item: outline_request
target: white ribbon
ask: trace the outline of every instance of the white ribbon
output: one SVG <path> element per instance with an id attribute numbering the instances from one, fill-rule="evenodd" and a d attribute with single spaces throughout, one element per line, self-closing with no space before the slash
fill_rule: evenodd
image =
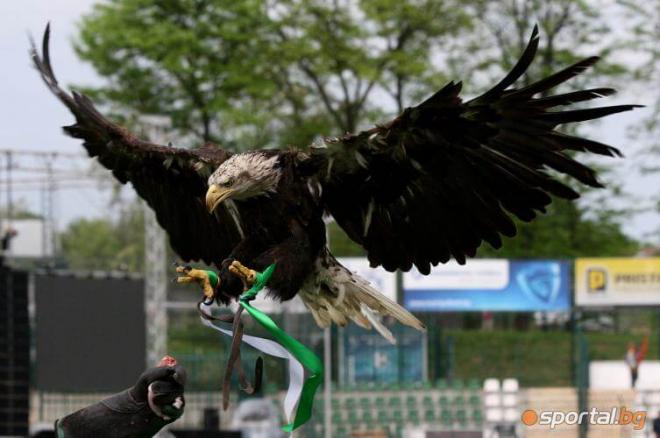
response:
<path id="1" fill-rule="evenodd" d="M 284 411 L 288 423 L 292 422 L 295 409 L 301 396 L 302 389 L 304 381 L 304 368 L 302 364 L 281 345 L 275 341 L 259 337 L 247 335 L 243 335 L 242 339 L 245 343 L 262 352 L 268 355 L 289 360 L 289 386 L 284 401 Z M 203 324 L 230 337 L 233 337 L 233 332 L 219 327 L 215 325 L 209 320 L 200 317 Z M 211 315 L 212 306 L 201 303 L 200 308 L 206 315 Z"/>

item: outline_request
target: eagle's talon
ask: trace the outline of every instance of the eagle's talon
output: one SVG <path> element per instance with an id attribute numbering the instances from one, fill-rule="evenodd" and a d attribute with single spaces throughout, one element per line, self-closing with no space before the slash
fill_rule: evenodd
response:
<path id="1" fill-rule="evenodd" d="M 247 289 L 252 286 L 256 280 L 256 271 L 248 268 L 243 265 L 238 261 L 234 260 L 228 268 L 231 273 L 239 277 L 243 282 Z"/>
<path id="2" fill-rule="evenodd" d="M 176 272 L 183 275 L 176 277 L 174 281 L 181 284 L 196 283 L 202 287 L 205 299 L 212 302 L 215 297 L 215 292 L 208 274 L 205 270 L 195 269 L 189 266 L 185 266 L 177 265 Z"/>

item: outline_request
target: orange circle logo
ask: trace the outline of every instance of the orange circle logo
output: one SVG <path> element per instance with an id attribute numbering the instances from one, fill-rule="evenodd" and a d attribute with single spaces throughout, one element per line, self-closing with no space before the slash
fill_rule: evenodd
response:
<path id="1" fill-rule="evenodd" d="M 531 426 L 537 423 L 538 419 L 538 417 L 537 413 L 533 410 L 528 409 L 523 412 L 521 418 L 522 422 L 527 426 Z"/>

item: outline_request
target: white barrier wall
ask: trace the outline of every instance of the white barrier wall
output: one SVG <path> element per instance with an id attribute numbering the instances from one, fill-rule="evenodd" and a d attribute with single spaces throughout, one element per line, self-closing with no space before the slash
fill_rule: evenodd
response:
<path id="1" fill-rule="evenodd" d="M 629 368 L 623 360 L 618 361 L 592 361 L 590 364 L 590 389 L 631 389 L 631 376 Z M 636 389 L 655 390 L 660 390 L 660 361 L 643 361 L 639 368 L 638 379 Z"/>

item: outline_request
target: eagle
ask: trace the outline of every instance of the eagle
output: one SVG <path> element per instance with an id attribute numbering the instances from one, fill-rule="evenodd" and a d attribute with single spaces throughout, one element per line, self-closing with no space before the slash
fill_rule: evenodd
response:
<path id="1" fill-rule="evenodd" d="M 83 140 L 84 148 L 122 183 L 130 182 L 139 196 L 154 210 L 159 223 L 168 233 L 171 246 L 184 261 L 200 261 L 218 268 L 219 283 L 211 295 L 220 303 L 227 304 L 243 292 L 243 284 L 234 273 L 237 267 L 262 270 L 275 262 L 276 268 L 268 285 L 271 297 L 285 302 L 298 294 L 321 328 L 334 323 L 343 326 L 350 320 L 365 328 L 373 327 L 390 340 L 394 338 L 380 320 L 386 314 L 413 328 L 425 330 L 423 323 L 338 262 L 327 247 L 325 218 L 331 216 L 353 241 L 365 249 L 371 267 L 408 271 L 414 266 L 421 274 L 429 274 L 432 266 L 454 260 L 461 264 L 475 255 L 482 241 L 500 249 L 503 237 L 517 234 L 513 216 L 527 223 L 544 212 L 554 197 L 573 200 L 580 196 L 566 181 L 562 174 L 590 187 L 601 187 L 594 170 L 575 159 L 575 151 L 607 156 L 623 156 L 615 147 L 556 130 L 558 126 L 595 119 L 636 108 L 636 104 L 572 109 L 567 106 L 614 94 L 612 88 L 595 88 L 555 94 L 551 90 L 593 66 L 600 58 L 591 56 L 536 82 L 515 89 L 514 84 L 531 65 L 540 42 L 537 27 L 515 66 L 493 88 L 466 102 L 460 97 L 461 82 L 450 82 L 421 103 L 406 109 L 392 120 L 361 132 L 323 138 L 304 149 L 260 150 L 236 154 L 209 143 L 197 148 L 179 148 L 155 144 L 137 137 L 102 115 L 85 95 L 60 89 L 49 59 L 50 28 L 46 26 L 40 55 L 32 43 L 33 63 L 48 87 L 71 112 L 77 121 L 63 130 L 69 135 Z"/>

